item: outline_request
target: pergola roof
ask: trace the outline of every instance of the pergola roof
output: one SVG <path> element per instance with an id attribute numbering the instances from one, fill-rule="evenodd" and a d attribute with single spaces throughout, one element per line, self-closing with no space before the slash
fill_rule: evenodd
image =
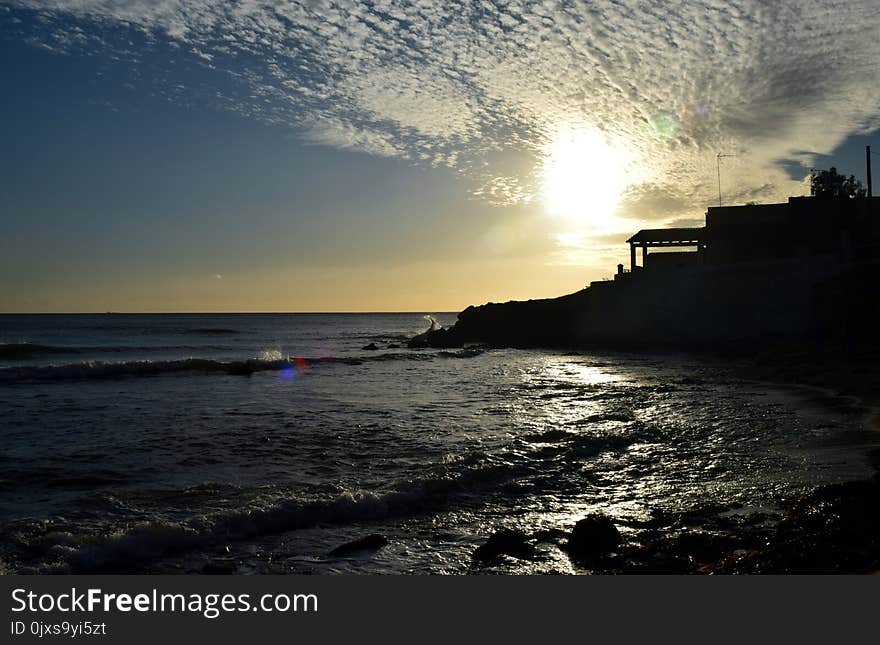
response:
<path id="1" fill-rule="evenodd" d="M 638 245 L 653 246 L 696 246 L 700 245 L 705 235 L 705 227 L 698 228 L 677 228 L 655 229 L 645 229 L 641 230 L 627 240 L 627 243 Z"/>

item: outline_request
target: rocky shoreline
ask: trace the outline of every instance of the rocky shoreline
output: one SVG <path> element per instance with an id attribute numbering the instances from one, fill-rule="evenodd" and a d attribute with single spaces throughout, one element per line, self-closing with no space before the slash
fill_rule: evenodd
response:
<path id="1" fill-rule="evenodd" d="M 578 571 L 600 573 L 739 574 L 880 573 L 880 449 L 869 454 L 876 473 L 870 479 L 823 486 L 798 499 L 781 500 L 779 515 L 734 508 L 701 508 L 675 515 L 658 514 L 649 521 L 616 525 L 613 519 L 602 516 L 585 517 L 572 528 L 530 534 L 505 528 L 491 536 L 474 554 L 474 568 L 481 572 L 510 558 L 530 560 L 541 557 L 542 548 L 557 548 L 567 553 Z M 797 338 L 717 344 L 707 347 L 674 348 L 729 357 L 742 378 L 770 384 L 817 388 L 826 393 L 846 398 L 866 415 L 869 427 L 880 432 L 880 342 L 873 338 L 841 335 L 834 338 Z M 449 329 L 431 329 L 410 346 L 458 347 L 477 342 L 489 347 L 590 349 L 591 344 L 579 338 L 575 330 L 580 316 L 589 311 L 589 289 L 561 298 L 470 307 L 459 314 L 457 323 Z M 638 343 L 631 343 L 626 349 L 639 349 Z M 671 349 L 654 345 L 647 350 Z"/>
<path id="2" fill-rule="evenodd" d="M 425 347 L 446 348 L 461 347 L 469 343 L 478 343 L 493 347 L 554 347 L 572 344 L 578 340 L 577 329 L 582 318 L 589 309 L 591 296 L 589 288 L 578 292 L 556 298 L 500 303 L 490 303 L 478 306 L 470 306 L 458 314 L 457 322 L 450 328 L 433 327 L 409 341 L 409 348 Z"/>
<path id="3" fill-rule="evenodd" d="M 735 508 L 700 508 L 672 516 L 658 515 L 643 523 L 626 525 L 628 538 L 621 541 L 618 547 L 589 552 L 589 558 L 572 559 L 579 568 L 599 573 L 750 574 L 864 574 L 880 572 L 880 449 L 874 447 L 868 455 L 875 472 L 869 479 L 822 486 L 799 499 L 781 500 L 782 514 L 772 515 Z M 799 344 L 762 351 L 743 363 L 738 373 L 745 378 L 776 385 L 821 388 L 826 395 L 848 398 L 848 404 L 865 414 L 867 430 L 880 432 L 880 344 L 864 341 L 858 344 L 804 346 Z M 570 536 L 558 535 L 549 537 L 564 551 Z"/>
<path id="4" fill-rule="evenodd" d="M 503 566 L 509 559 L 540 560 L 541 547 L 554 547 L 568 554 L 577 571 L 586 573 L 603 574 L 864 574 L 880 572 L 880 477 L 869 480 L 825 486 L 798 500 L 779 518 L 762 512 L 736 513 L 736 509 L 705 508 L 672 515 L 659 514 L 645 522 L 620 524 L 621 531 L 613 520 L 601 514 L 586 516 L 569 530 L 544 531 L 534 534 L 508 529 L 496 532 L 474 552 L 475 571 L 485 571 L 488 567 Z"/>

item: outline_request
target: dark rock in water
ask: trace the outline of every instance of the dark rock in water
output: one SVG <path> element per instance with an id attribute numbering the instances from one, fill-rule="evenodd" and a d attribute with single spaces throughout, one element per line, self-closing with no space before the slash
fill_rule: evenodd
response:
<path id="1" fill-rule="evenodd" d="M 621 543 L 621 536 L 611 519 L 600 513 L 595 513 L 587 516 L 576 523 L 569 537 L 566 547 L 570 556 L 574 558 L 591 559 L 603 556 L 615 550 Z"/>
<path id="2" fill-rule="evenodd" d="M 384 536 L 377 534 L 372 534 L 362 538 L 346 543 L 330 551 L 329 555 L 335 557 L 342 557 L 366 551 L 375 551 L 387 545 L 389 541 Z"/>
<path id="3" fill-rule="evenodd" d="M 427 347 L 438 348 L 458 348 L 463 347 L 464 341 L 454 329 L 437 328 L 430 330 L 411 339 L 407 344 L 409 348 L 423 348 Z"/>
<path id="4" fill-rule="evenodd" d="M 674 574 L 685 574 L 694 572 L 694 565 L 687 557 L 664 551 L 654 551 L 648 550 L 639 553 L 635 561 L 629 563 L 626 570 L 633 573 Z"/>
<path id="5" fill-rule="evenodd" d="M 828 485 L 820 488 L 799 501 L 780 523 L 765 547 L 729 559 L 719 568 L 722 573 L 871 573 L 880 569 L 880 485 L 880 474 L 871 480 Z"/>
<path id="6" fill-rule="evenodd" d="M 409 339 L 406 345 L 410 348 L 425 348 L 429 347 L 438 348 L 456 348 L 463 347 L 464 341 L 462 337 L 457 332 L 455 327 L 449 328 L 444 328 L 439 325 L 436 320 L 431 319 L 431 324 L 428 330 Z"/>
<path id="7" fill-rule="evenodd" d="M 392 343 L 387 346 L 388 349 L 396 349 L 400 348 L 400 345 L 395 343 Z"/>
<path id="8" fill-rule="evenodd" d="M 361 349 L 363 350 L 374 351 L 379 349 L 375 343 L 370 343 L 367 345 L 362 347 Z"/>
<path id="9" fill-rule="evenodd" d="M 677 555 L 685 554 L 696 563 L 705 563 L 714 562 L 723 557 L 726 553 L 734 550 L 736 546 L 731 539 L 724 536 L 719 536 L 700 531 L 680 534 L 673 542 Z"/>
<path id="10" fill-rule="evenodd" d="M 512 529 L 503 529 L 496 532 L 482 545 L 476 549 L 473 557 L 483 562 L 489 562 L 504 554 L 521 559 L 530 559 L 534 557 L 534 547 L 528 542 L 528 538 L 523 532 Z"/>
<path id="11" fill-rule="evenodd" d="M 625 561 L 624 570 L 635 573 L 657 573 L 670 574 L 693 573 L 710 573 L 717 570 L 719 561 L 731 553 L 749 548 L 756 539 L 759 544 L 761 540 L 757 536 L 713 534 L 702 530 L 690 531 L 670 536 L 666 530 L 643 533 L 640 537 L 641 544 L 633 548 L 622 550 Z"/>
<path id="12" fill-rule="evenodd" d="M 233 561 L 222 560 L 224 561 L 212 561 L 205 564 L 202 569 L 202 574 L 211 575 L 230 575 L 235 573 L 237 569 L 237 564 Z"/>

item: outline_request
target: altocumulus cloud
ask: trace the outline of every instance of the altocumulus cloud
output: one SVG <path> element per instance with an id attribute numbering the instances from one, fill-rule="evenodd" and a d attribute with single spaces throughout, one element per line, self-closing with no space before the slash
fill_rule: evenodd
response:
<path id="1" fill-rule="evenodd" d="M 112 48 L 121 56 L 124 48 L 96 35 L 116 26 L 141 32 L 154 47 L 172 45 L 218 73 L 231 74 L 248 88 L 230 107 L 253 117 L 295 126 L 306 141 L 454 168 L 473 179 L 475 194 L 495 204 L 525 201 L 534 196 L 534 172 L 512 176 L 487 161 L 505 154 L 532 155 L 536 162 L 555 132 L 568 125 L 595 127 L 638 162 L 645 185 L 633 185 L 621 208 L 623 214 L 644 219 L 685 216 L 713 199 L 716 152 L 736 152 L 729 164 L 731 198 L 759 195 L 768 199 L 783 197 L 798 186 L 779 167 L 779 161 L 809 165 L 813 154 L 830 152 L 848 136 L 880 127 L 880 17 L 875 0 L 691 1 L 600 0 L 595 2 L 448 1 L 348 1 L 66 0 L 22 0 L 2 3 L 15 10 L 36 12 L 45 31 L 35 39 L 57 50 Z"/>

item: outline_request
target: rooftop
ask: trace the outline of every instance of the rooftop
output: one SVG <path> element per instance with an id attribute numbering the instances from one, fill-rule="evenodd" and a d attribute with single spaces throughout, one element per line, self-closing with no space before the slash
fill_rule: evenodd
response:
<path id="1" fill-rule="evenodd" d="M 638 232 L 627 240 L 627 243 L 633 244 L 653 246 L 699 245 L 705 236 L 705 227 L 697 228 L 677 228 L 655 229 L 643 229 Z"/>

